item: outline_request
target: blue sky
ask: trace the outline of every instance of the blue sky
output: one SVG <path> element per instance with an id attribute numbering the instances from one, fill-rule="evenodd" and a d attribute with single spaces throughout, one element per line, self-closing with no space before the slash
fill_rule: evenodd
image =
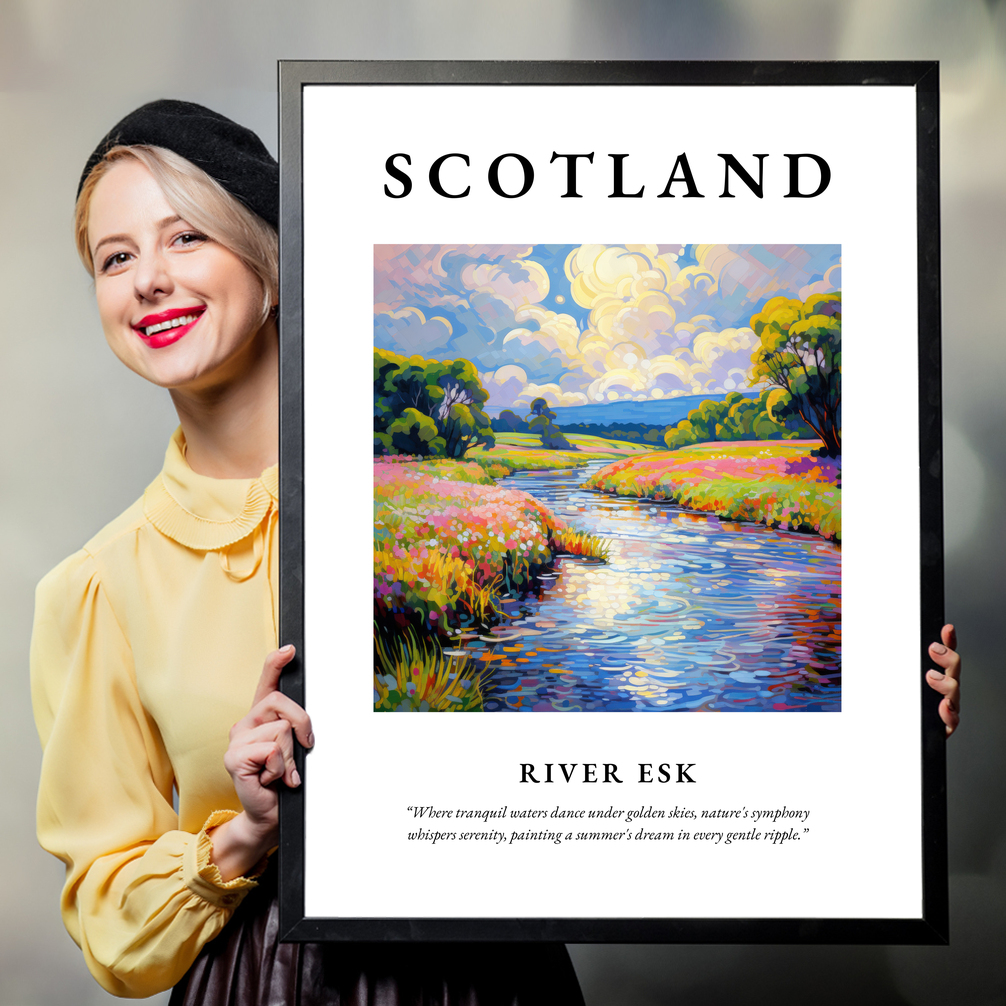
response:
<path id="1" fill-rule="evenodd" d="M 841 288 L 841 250 L 839 245 L 667 245 L 375 245 L 374 345 L 399 353 L 440 359 L 467 358 L 477 366 L 493 407 L 521 407 L 540 396 L 557 406 L 718 393 L 747 387 L 751 355 L 758 344 L 749 320 L 773 296 L 800 298 Z"/>

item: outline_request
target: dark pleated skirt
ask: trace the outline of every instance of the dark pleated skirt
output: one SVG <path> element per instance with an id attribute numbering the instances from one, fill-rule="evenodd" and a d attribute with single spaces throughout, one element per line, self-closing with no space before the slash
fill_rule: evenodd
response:
<path id="1" fill-rule="evenodd" d="M 258 888 L 249 894 L 220 935 L 204 947 L 184 979 L 173 989 L 169 1006 L 583 1006 L 583 998 L 568 954 L 563 944 L 471 943 L 278 943 L 278 914 L 274 870 L 269 870 Z"/>

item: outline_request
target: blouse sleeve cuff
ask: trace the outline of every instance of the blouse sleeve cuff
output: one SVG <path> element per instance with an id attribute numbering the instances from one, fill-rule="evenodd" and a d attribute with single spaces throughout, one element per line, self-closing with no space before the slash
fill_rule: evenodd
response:
<path id="1" fill-rule="evenodd" d="M 234 909 L 241 903 L 248 891 L 258 886 L 256 880 L 264 871 L 268 864 L 268 856 L 264 857 L 247 875 L 224 881 L 216 864 L 211 862 L 212 844 L 208 831 L 236 817 L 239 812 L 231 810 L 220 810 L 211 814 L 194 840 L 186 845 L 183 860 L 183 877 L 187 887 L 204 900 L 222 909 Z"/>

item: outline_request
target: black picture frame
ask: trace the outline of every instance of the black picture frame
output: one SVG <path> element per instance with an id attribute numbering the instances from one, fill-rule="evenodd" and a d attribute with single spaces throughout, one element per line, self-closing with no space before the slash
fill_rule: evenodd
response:
<path id="1" fill-rule="evenodd" d="M 282 790 L 279 858 L 280 926 L 285 941 L 516 941 L 798 944 L 937 944 L 949 942 L 944 729 L 937 715 L 939 696 L 925 685 L 928 641 L 938 639 L 944 610 L 943 574 L 940 339 L 939 78 L 936 62 L 522 62 L 280 61 L 279 98 L 281 186 L 280 235 L 281 431 L 280 435 L 281 555 L 280 640 L 298 646 L 297 656 L 283 675 L 282 690 L 310 711 L 309 654 L 304 643 L 304 495 L 302 124 L 302 97 L 305 86 L 413 84 L 436 85 L 678 85 L 788 87 L 803 85 L 885 87 L 914 87 L 917 131 L 918 351 L 921 622 L 918 658 L 921 707 L 922 818 L 919 830 L 923 865 L 921 917 L 908 919 L 796 918 L 318 918 L 305 915 L 305 806 L 311 795 L 310 759 L 299 749 L 296 760 L 305 785 L 296 790 Z"/>

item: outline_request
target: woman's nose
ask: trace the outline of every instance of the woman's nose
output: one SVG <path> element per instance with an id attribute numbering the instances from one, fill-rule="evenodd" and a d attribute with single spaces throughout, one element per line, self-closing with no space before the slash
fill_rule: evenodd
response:
<path id="1" fill-rule="evenodd" d="M 158 249 L 139 256 L 134 272 L 134 287 L 137 299 L 143 301 L 154 301 L 173 292 L 173 283 L 166 258 Z"/>

